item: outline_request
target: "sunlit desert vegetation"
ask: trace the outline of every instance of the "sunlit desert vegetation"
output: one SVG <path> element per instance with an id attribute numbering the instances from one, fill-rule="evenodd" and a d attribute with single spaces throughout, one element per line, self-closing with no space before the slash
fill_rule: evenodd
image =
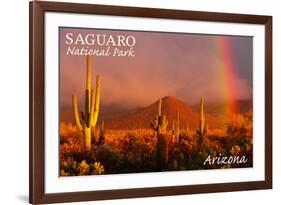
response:
<path id="1" fill-rule="evenodd" d="M 154 130 L 138 128 L 138 129 L 107 130 L 104 128 L 97 128 L 92 131 L 92 148 L 90 152 L 84 150 L 84 138 L 83 133 L 78 130 L 72 123 L 66 123 L 62 122 L 60 125 L 60 172 L 61 176 L 89 175 L 102 174 L 129 173 L 145 172 L 164 171 L 189 170 L 212 169 L 222 168 L 251 167 L 253 162 L 252 157 L 253 146 L 252 137 L 252 112 L 249 111 L 243 114 L 233 115 L 232 119 L 226 126 L 226 130 L 209 129 L 200 143 L 200 138 L 196 130 L 191 130 L 183 128 L 179 130 L 179 136 L 175 135 L 174 130 L 168 130 L 165 136 L 167 138 L 165 142 L 157 144 L 158 137 Z M 202 164 L 209 155 L 215 157 L 220 155 L 225 156 L 246 156 L 248 160 L 247 163 L 239 164 L 229 164 L 225 165 L 219 164 Z"/>

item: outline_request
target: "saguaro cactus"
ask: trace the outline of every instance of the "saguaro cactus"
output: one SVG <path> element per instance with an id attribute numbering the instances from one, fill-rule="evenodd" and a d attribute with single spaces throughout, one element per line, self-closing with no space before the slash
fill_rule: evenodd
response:
<path id="1" fill-rule="evenodd" d="M 185 130 L 188 134 L 189 130 L 189 126 L 187 122 L 185 125 Z"/>
<path id="2" fill-rule="evenodd" d="M 175 125 L 175 121 L 173 120 L 172 132 L 173 134 L 173 142 L 179 142 L 180 134 L 180 113 L 181 112 L 177 111 L 177 120 Z"/>
<path id="3" fill-rule="evenodd" d="M 161 111 L 162 105 L 162 99 L 159 99 L 158 104 L 158 113 L 155 115 L 154 122 L 150 122 L 150 124 L 152 128 L 157 134 L 157 135 L 161 134 L 165 134 L 167 129 L 168 121 L 166 117 L 166 115 L 162 115 Z"/>
<path id="4" fill-rule="evenodd" d="M 158 171 L 162 171 L 164 169 L 168 166 L 168 136 L 166 133 L 168 122 L 166 115 L 162 115 L 161 110 L 162 103 L 162 99 L 161 98 L 158 102 L 158 112 L 155 116 L 155 118 L 154 122 L 150 122 L 150 124 L 153 130 L 155 130 L 155 131 L 157 135 L 157 169 Z"/>
<path id="5" fill-rule="evenodd" d="M 204 137 L 206 134 L 208 130 L 208 123 L 207 125 L 205 121 L 204 104 L 204 99 L 205 98 L 201 97 L 200 104 L 199 121 L 199 127 L 196 131 L 198 138 L 198 143 L 200 148 L 203 142 L 204 138 Z"/>
<path id="6" fill-rule="evenodd" d="M 179 115 L 179 111 L 177 111 L 177 119 L 176 130 L 175 135 L 176 133 L 176 141 L 178 142 L 179 141 L 180 131 L 180 124 Z"/>
<path id="7" fill-rule="evenodd" d="M 78 107 L 78 102 L 76 94 L 72 96 L 73 107 L 73 111 L 75 119 L 76 126 L 78 130 L 83 131 L 85 139 L 85 149 L 86 151 L 90 151 L 91 147 L 91 132 L 92 128 L 96 125 L 98 119 L 100 100 L 100 78 L 98 74 L 96 78 L 96 83 L 95 92 L 91 87 L 91 76 L 92 58 L 89 56 L 87 56 L 87 76 L 86 81 L 85 102 L 85 111 L 81 112 L 83 123 L 81 124 L 79 116 Z"/>
<path id="8" fill-rule="evenodd" d="M 173 142 L 178 142 L 179 140 L 180 132 L 180 128 L 179 115 L 179 111 L 177 111 L 177 120 L 175 125 L 175 121 L 173 119 L 172 123 L 173 122 L 172 126 Z"/>
<path id="9" fill-rule="evenodd" d="M 167 168 L 168 166 L 168 157 L 169 145 L 168 147 L 169 140 L 169 136 L 166 134 L 159 134 L 157 137 L 157 170 L 160 171 L 161 171 Z"/>
<path id="10" fill-rule="evenodd" d="M 99 145 L 103 145 L 105 142 L 105 137 L 106 139 L 105 132 L 105 128 L 104 121 L 103 119 L 100 129 L 100 134 L 99 141 Z"/>
<path id="11" fill-rule="evenodd" d="M 175 140 L 175 122 L 176 121 L 172 120 L 172 129 L 173 141 Z"/>

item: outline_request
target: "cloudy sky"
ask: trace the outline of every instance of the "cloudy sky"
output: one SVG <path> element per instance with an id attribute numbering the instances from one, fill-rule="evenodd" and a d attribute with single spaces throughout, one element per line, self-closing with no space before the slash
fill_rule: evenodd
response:
<path id="1" fill-rule="evenodd" d="M 234 85 L 231 89 L 235 90 L 235 99 L 250 99 L 252 95 L 252 37 L 230 36 L 200 35 L 151 32 L 113 31 L 89 29 L 80 29 L 60 28 L 60 102 L 62 107 L 67 107 L 71 106 L 71 94 L 77 94 L 80 102 L 84 99 L 86 70 L 86 56 L 80 56 L 66 55 L 67 46 L 65 34 L 71 32 L 74 34 L 80 33 L 83 35 L 90 33 L 95 34 L 118 35 L 122 34 L 135 36 L 136 40 L 136 44 L 134 48 L 136 55 L 134 58 L 126 57 L 93 57 L 92 80 L 93 86 L 95 77 L 98 73 L 101 78 L 101 103 L 106 106 L 113 105 L 118 105 L 129 108 L 149 105 L 161 97 L 169 95 L 174 96 L 192 105 L 198 102 L 201 96 L 205 97 L 206 101 L 213 102 L 221 102 L 226 101 L 227 96 L 221 91 L 227 89 L 226 85 L 221 83 L 223 77 L 225 78 L 224 69 L 229 69 L 227 63 L 224 63 L 225 57 L 218 44 L 218 40 L 222 38 L 227 44 L 230 51 L 231 59 L 231 67 L 235 74 L 233 78 Z"/>

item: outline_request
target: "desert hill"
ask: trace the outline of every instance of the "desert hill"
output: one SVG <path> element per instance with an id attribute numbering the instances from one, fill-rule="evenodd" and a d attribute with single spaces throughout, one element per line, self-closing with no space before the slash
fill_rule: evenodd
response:
<path id="1" fill-rule="evenodd" d="M 99 123 L 104 120 L 107 129 L 129 129 L 148 128 L 150 127 L 149 123 L 154 120 L 154 117 L 157 112 L 158 108 L 158 100 L 146 107 L 127 110 L 123 108 L 119 108 L 115 106 L 107 107 L 102 106 L 100 112 Z M 191 129 L 197 128 L 199 119 L 199 105 L 188 106 L 186 103 L 174 97 L 170 96 L 162 97 L 162 114 L 166 115 L 169 122 L 168 129 L 171 129 L 173 120 L 177 121 L 177 111 L 179 114 L 180 128 L 184 128 L 187 126 Z M 227 105 L 224 103 L 206 103 L 205 106 L 206 121 L 210 128 L 225 128 L 225 124 L 229 121 L 229 116 L 224 116 L 223 111 Z M 67 109 L 61 111 L 60 121 L 74 122 L 72 110 L 71 109 Z M 237 106 L 240 112 L 244 112 L 251 108 L 252 102 L 250 101 L 238 101 Z"/>
<path id="2" fill-rule="evenodd" d="M 180 128 L 184 128 L 187 126 L 192 129 L 196 128 L 198 126 L 199 114 L 193 111 L 193 109 L 187 105 L 182 101 L 174 97 L 168 96 L 162 98 L 162 114 L 166 115 L 169 122 L 168 129 L 171 129 L 173 120 L 177 121 L 177 114 L 179 111 Z M 148 128 L 150 127 L 149 123 L 154 120 L 154 117 L 157 112 L 158 108 L 158 100 L 152 104 L 144 108 L 140 108 L 134 112 L 119 118 L 111 119 L 106 122 L 108 128 L 113 129 L 123 129 L 128 128 L 133 129 L 141 127 L 144 128 Z M 206 120 L 210 123 L 210 127 L 217 128 L 222 127 L 224 124 L 226 119 L 215 117 L 207 113 L 206 114 Z"/>

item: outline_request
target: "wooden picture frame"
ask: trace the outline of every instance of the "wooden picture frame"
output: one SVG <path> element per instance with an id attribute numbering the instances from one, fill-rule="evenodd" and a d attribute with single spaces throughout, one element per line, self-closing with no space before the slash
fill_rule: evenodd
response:
<path id="1" fill-rule="evenodd" d="M 30 35 L 29 33 L 30 52 L 29 57 L 30 67 L 29 84 L 30 98 L 29 113 L 30 117 L 29 160 L 29 201 L 33 204 L 82 201 L 145 197 L 204 193 L 238 191 L 247 190 L 268 189 L 272 188 L 272 17 L 268 16 L 237 14 L 174 10 L 145 8 L 110 6 L 86 4 L 34 1 L 29 4 Z M 265 106 L 265 134 L 264 132 L 265 142 L 264 147 L 265 151 L 264 180 L 257 181 L 203 184 L 170 186 L 106 190 L 87 191 L 58 193 L 46 193 L 45 190 L 45 141 L 45 97 L 45 46 L 44 42 L 45 38 L 45 12 L 81 14 L 88 14 L 117 16 L 181 20 L 188 20 L 212 22 L 237 23 L 259 25 L 264 26 L 265 30 L 265 48 L 264 52 L 265 60 L 264 64 L 265 88 L 265 96 L 264 100 Z"/>

